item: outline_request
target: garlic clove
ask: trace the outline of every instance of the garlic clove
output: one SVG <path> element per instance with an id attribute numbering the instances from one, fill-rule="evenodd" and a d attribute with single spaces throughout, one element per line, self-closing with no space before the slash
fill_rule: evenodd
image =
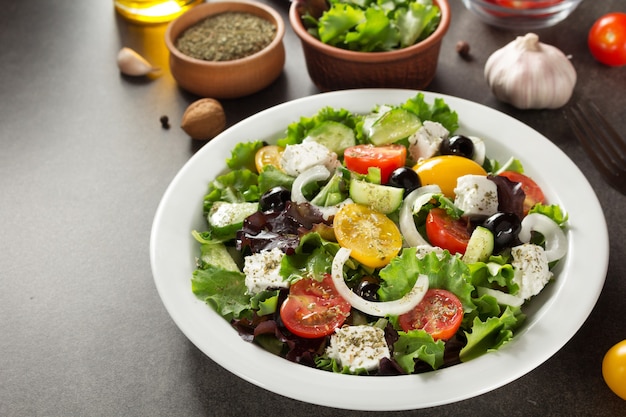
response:
<path id="1" fill-rule="evenodd" d="M 119 52 L 117 56 L 117 64 L 121 72 L 126 75 L 133 76 L 143 76 L 160 71 L 158 67 L 153 66 L 144 58 L 135 51 L 127 47 L 123 47 Z"/>

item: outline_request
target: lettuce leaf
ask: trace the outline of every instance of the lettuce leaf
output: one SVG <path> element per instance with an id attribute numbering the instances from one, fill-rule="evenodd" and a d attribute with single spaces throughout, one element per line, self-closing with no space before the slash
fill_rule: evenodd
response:
<path id="1" fill-rule="evenodd" d="M 568 220 L 568 214 L 562 210 L 560 206 L 556 205 L 545 205 L 538 203 L 530 209 L 529 213 L 539 213 L 547 216 L 557 223 L 561 228 L 565 227 Z"/>
<path id="2" fill-rule="evenodd" d="M 226 270 L 212 265 L 207 265 L 205 269 L 198 269 L 194 271 L 191 282 L 192 292 L 200 299 L 204 301 L 214 309 L 219 314 L 229 321 L 234 318 L 238 318 L 250 313 L 250 296 L 246 294 L 245 276 L 242 272 Z"/>
<path id="3" fill-rule="evenodd" d="M 514 280 L 515 273 L 511 264 L 504 264 L 502 265 L 495 262 L 490 262 L 486 263 L 482 262 L 475 262 L 467 265 L 469 269 L 471 278 L 470 281 L 475 287 L 481 286 L 501 290 L 504 288 L 508 289 L 508 292 L 515 295 L 519 289 L 519 285 Z"/>
<path id="4" fill-rule="evenodd" d="M 308 233 L 302 237 L 293 255 L 283 257 L 281 265 L 280 273 L 284 280 L 291 282 L 305 278 L 314 278 L 322 281 L 325 274 L 331 274 L 332 261 L 340 246 L 337 243 L 324 240 L 318 233 Z"/>
<path id="5" fill-rule="evenodd" d="M 344 374 L 359 375 L 369 375 L 368 371 L 362 368 L 358 368 L 353 372 L 351 371 L 349 366 L 342 366 L 338 363 L 336 359 L 329 357 L 325 355 L 321 355 L 315 358 L 315 366 L 319 369 L 336 373 Z"/>
<path id="6" fill-rule="evenodd" d="M 429 36 L 433 33 L 439 24 L 441 16 L 440 8 L 430 0 L 329 0 L 329 7 L 318 19 L 310 12 L 306 12 L 302 18 L 312 35 L 317 37 L 324 43 L 340 48 L 357 51 L 368 52 L 389 51 L 409 46 Z"/>
<path id="7" fill-rule="evenodd" d="M 431 105 L 426 102 L 423 93 L 418 93 L 417 95 L 407 100 L 401 107 L 416 114 L 422 121 L 429 120 L 442 124 L 452 135 L 459 127 L 458 120 L 458 114 L 449 107 L 442 98 L 436 98 Z"/>
<path id="8" fill-rule="evenodd" d="M 204 198 L 204 214 L 207 215 L 213 203 L 217 201 L 224 201 L 232 203 L 258 201 L 260 197 L 257 174 L 247 169 L 241 169 L 232 171 L 218 177 L 209 184 L 207 193 Z"/>
<path id="9" fill-rule="evenodd" d="M 521 309 L 507 306 L 501 316 L 497 317 L 491 317 L 482 322 L 478 317 L 474 318 L 471 332 L 465 332 L 467 343 L 461 350 L 459 355 L 462 362 L 468 361 L 488 352 L 493 351 L 498 349 L 510 341 L 513 336 L 513 331 L 518 328 L 525 319 L 525 315 L 521 313 Z"/>
<path id="10" fill-rule="evenodd" d="M 281 186 L 291 190 L 295 178 L 286 174 L 282 171 L 272 165 L 266 165 L 263 170 L 258 176 L 258 183 L 259 191 L 260 195 L 273 188 L 279 186 Z"/>
<path id="11" fill-rule="evenodd" d="M 462 262 L 458 256 L 452 256 L 448 251 L 444 251 L 440 259 L 434 251 L 420 259 L 416 256 L 417 248 L 404 248 L 401 254 L 395 258 L 379 272 L 382 280 L 378 294 L 381 301 L 387 301 L 399 299 L 411 289 L 415 283 L 419 274 L 427 275 L 429 279 L 429 288 L 438 288 L 447 290 L 455 294 L 461 302 L 465 313 L 471 312 L 475 307 L 471 295 L 474 288 L 470 282 L 470 274 L 466 264 Z"/>
<path id="12" fill-rule="evenodd" d="M 256 171 L 255 158 L 256 152 L 264 145 L 262 141 L 255 141 L 251 142 L 242 142 L 235 145 L 231 152 L 231 158 L 226 159 L 227 166 L 232 170 L 241 169 L 245 168 L 251 171 Z"/>
<path id="13" fill-rule="evenodd" d="M 428 2 L 416 2 L 408 4 L 408 8 L 404 8 L 398 9 L 395 15 L 400 34 L 400 41 L 401 47 L 406 47 L 412 45 L 426 37 L 435 30 L 440 20 L 440 13 L 438 8 Z"/>
<path id="14" fill-rule="evenodd" d="M 363 135 L 357 127 L 361 121 L 362 116 L 356 115 L 345 109 L 335 109 L 328 106 L 321 109 L 318 113 L 311 117 L 301 117 L 299 121 L 290 124 L 287 129 L 287 136 L 276 141 L 279 146 L 284 146 L 301 143 L 308 135 L 308 133 L 321 125 L 325 122 L 330 121 L 341 123 L 355 131 L 357 142 L 363 142 Z"/>
<path id="15" fill-rule="evenodd" d="M 423 330 L 412 330 L 408 332 L 398 332 L 399 337 L 393 346 L 393 358 L 403 370 L 409 374 L 413 373 L 415 369 L 415 360 L 417 359 L 427 363 L 434 369 L 438 369 L 444 362 L 444 354 L 445 344 L 442 340 L 435 341 L 430 334 Z"/>

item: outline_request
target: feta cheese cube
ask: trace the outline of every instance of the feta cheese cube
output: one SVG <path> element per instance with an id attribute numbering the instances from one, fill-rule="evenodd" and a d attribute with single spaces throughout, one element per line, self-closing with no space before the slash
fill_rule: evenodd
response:
<path id="1" fill-rule="evenodd" d="M 496 184 L 485 176 L 477 175 L 466 175 L 458 178 L 456 188 L 454 189 L 455 197 L 454 204 L 464 212 L 464 216 L 478 216 L 487 217 L 496 213 L 498 209 L 498 196 Z"/>
<path id="2" fill-rule="evenodd" d="M 332 173 L 338 165 L 337 154 L 331 151 L 323 145 L 313 140 L 306 140 L 301 143 L 293 145 L 287 145 L 281 157 L 281 167 L 286 174 L 293 176 L 297 176 L 308 169 L 318 165 L 325 165 Z"/>
<path id="3" fill-rule="evenodd" d="M 349 367 L 350 372 L 354 372 L 358 369 L 364 369 L 368 371 L 378 369 L 380 359 L 390 357 L 390 352 L 384 336 L 384 331 L 377 327 L 366 325 L 360 325 L 358 326 L 345 326 L 338 329 L 331 337 L 330 344 L 326 352 L 329 357 L 336 360 L 341 367 Z"/>
<path id="4" fill-rule="evenodd" d="M 423 121 L 423 125 L 409 138 L 409 154 L 412 159 L 417 162 L 423 159 L 430 158 L 438 153 L 442 141 L 449 136 L 449 132 L 444 126 L 437 122 L 427 121 Z"/>
<path id="5" fill-rule="evenodd" d="M 250 295 L 256 294 L 269 288 L 288 288 L 288 282 L 284 281 L 279 272 L 281 263 L 284 253 L 278 248 L 273 248 L 272 250 L 259 252 L 245 257 L 243 271 L 245 275 L 245 284 Z"/>
<path id="6" fill-rule="evenodd" d="M 540 246 L 534 244 L 526 243 L 511 249 L 511 254 L 513 258 L 512 265 L 515 271 L 514 280 L 519 286 L 519 291 L 516 295 L 524 299 L 529 299 L 533 296 L 538 294 L 552 278 L 552 273 L 549 269 L 549 265 L 546 257 L 545 250 Z"/>

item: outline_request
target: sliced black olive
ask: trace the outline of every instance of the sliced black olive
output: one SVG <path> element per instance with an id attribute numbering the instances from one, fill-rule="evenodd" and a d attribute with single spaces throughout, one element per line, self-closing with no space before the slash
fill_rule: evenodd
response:
<path id="1" fill-rule="evenodd" d="M 409 193 L 415 189 L 420 187 L 421 183 L 420 179 L 418 175 L 413 169 L 406 167 L 401 167 L 394 170 L 391 174 L 388 180 L 387 185 L 398 188 L 402 188 L 405 189 L 405 195 Z"/>
<path id="2" fill-rule="evenodd" d="M 455 135 L 450 137 L 443 140 L 440 146 L 440 153 L 444 155 L 453 155 L 462 156 L 467 158 L 472 159 L 474 154 L 474 144 L 472 140 L 468 137 L 463 135 Z"/>
<path id="3" fill-rule="evenodd" d="M 265 192 L 261 197 L 259 201 L 260 210 L 264 212 L 275 211 L 282 211 L 285 207 L 285 203 L 291 199 L 291 192 L 286 188 L 281 186 L 277 186 Z"/>
<path id="4" fill-rule="evenodd" d="M 512 246 L 513 244 L 517 242 L 518 235 L 521 229 L 521 222 L 518 216 L 512 213 L 499 212 L 487 218 L 483 223 L 483 226 L 488 229 L 493 233 L 495 250 L 498 251 L 504 248 Z"/>

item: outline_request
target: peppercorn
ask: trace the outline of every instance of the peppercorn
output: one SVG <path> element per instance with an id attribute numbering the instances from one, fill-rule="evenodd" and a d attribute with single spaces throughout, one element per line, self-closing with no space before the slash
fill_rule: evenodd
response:
<path id="1" fill-rule="evenodd" d="M 456 50 L 459 55 L 464 59 L 469 59 L 471 58 L 470 53 L 470 46 L 468 42 L 464 41 L 458 41 L 456 45 Z"/>

